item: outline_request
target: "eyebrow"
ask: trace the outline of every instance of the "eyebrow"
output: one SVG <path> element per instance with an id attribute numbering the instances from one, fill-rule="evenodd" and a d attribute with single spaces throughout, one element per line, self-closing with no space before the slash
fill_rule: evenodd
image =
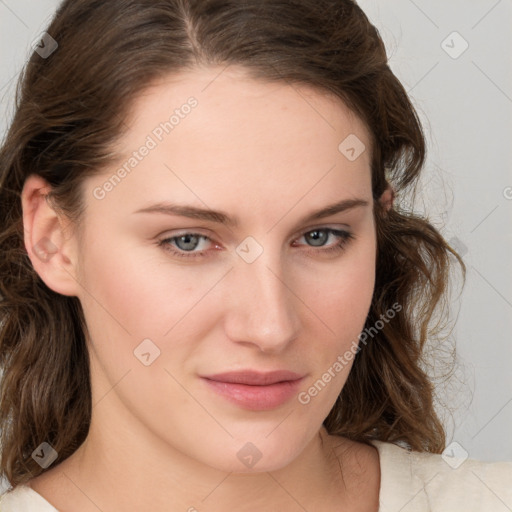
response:
<path id="1" fill-rule="evenodd" d="M 227 213 L 220 211 L 195 207 L 187 205 L 174 204 L 167 202 L 160 202 L 153 205 L 137 210 L 132 213 L 155 213 L 179 216 L 206 221 L 217 223 L 230 227 L 239 227 L 239 220 L 235 217 L 230 217 Z M 311 221 L 322 219 L 332 215 L 359 207 L 368 206 L 368 201 L 356 198 L 357 199 L 347 199 L 331 204 L 307 214 L 299 221 L 300 224 Z"/>

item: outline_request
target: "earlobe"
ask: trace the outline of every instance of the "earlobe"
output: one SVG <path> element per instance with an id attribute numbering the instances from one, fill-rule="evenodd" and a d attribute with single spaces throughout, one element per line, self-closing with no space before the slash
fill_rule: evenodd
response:
<path id="1" fill-rule="evenodd" d="M 384 191 L 379 199 L 379 201 L 386 212 L 390 210 L 393 206 L 395 195 L 395 194 L 394 190 L 390 184 L 389 183 L 387 187 Z"/>
<path id="2" fill-rule="evenodd" d="M 65 218 L 50 205 L 48 197 L 52 187 L 42 178 L 36 175 L 31 175 L 26 179 L 21 196 L 23 216 L 24 242 L 28 255 L 36 272 L 49 288 L 62 295 L 77 296 L 79 285 L 75 277 L 76 269 L 75 253 L 75 237 L 69 237 L 65 229 L 69 224 L 69 220 Z"/>

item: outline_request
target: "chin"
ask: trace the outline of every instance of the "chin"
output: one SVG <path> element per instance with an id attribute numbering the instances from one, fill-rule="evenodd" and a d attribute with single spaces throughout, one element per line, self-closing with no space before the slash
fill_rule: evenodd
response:
<path id="1" fill-rule="evenodd" d="M 229 440 L 224 446 L 211 441 L 217 448 L 213 450 L 206 446 L 201 458 L 206 464 L 216 469 L 227 472 L 246 474 L 251 474 L 279 470 L 287 466 L 300 455 L 308 443 L 308 439 L 304 439 L 304 434 L 300 435 L 295 438 L 284 432 L 281 436 L 276 435 L 271 439 L 275 433 L 268 436 L 268 431 L 258 436 L 254 434 Z"/>

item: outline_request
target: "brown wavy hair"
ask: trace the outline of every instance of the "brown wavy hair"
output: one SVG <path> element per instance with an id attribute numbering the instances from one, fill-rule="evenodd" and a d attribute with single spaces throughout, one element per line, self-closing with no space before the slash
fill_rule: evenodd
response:
<path id="1" fill-rule="evenodd" d="M 199 66 L 240 65 L 255 79 L 313 86 L 344 101 L 368 126 L 372 139 L 372 183 L 378 247 L 375 291 L 365 327 L 371 328 L 395 303 L 403 307 L 357 354 L 346 384 L 324 423 L 328 432 L 366 443 L 373 439 L 405 443 L 414 450 L 440 453 L 445 447 L 445 430 L 434 408 L 435 387 L 425 368 L 425 344 L 438 332 L 437 311 L 444 304 L 452 263 L 458 262 L 465 272 L 463 261 L 428 220 L 400 206 L 400 199 L 413 190 L 425 161 L 425 141 L 419 118 L 405 90 L 388 65 L 385 47 L 376 29 L 353 0 L 67 0 L 62 3 L 46 31 L 59 43 L 55 52 L 45 58 L 35 52 L 30 56 L 18 83 L 14 114 L 0 151 L 0 366 L 2 370 L 0 400 L 1 455 L 0 472 L 16 488 L 44 471 L 30 456 L 43 440 L 52 444 L 62 462 L 82 444 L 88 433 L 92 408 L 85 319 L 78 297 L 63 296 L 50 290 L 35 272 L 25 248 L 20 195 L 27 176 L 37 173 L 51 185 L 51 203 L 78 225 L 85 211 L 81 185 L 84 178 L 100 172 L 112 162 L 112 146 L 127 129 L 123 122 L 135 97 L 153 80 Z M 377 201 L 390 182 L 396 193 L 395 206 L 386 213 Z"/>

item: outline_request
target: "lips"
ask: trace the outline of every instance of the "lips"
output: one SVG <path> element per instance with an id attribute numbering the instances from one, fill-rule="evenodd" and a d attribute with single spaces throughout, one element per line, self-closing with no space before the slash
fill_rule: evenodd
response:
<path id="1" fill-rule="evenodd" d="M 285 370 L 281 370 L 268 372 L 259 372 L 251 370 L 247 370 L 243 371 L 222 373 L 203 377 L 213 381 L 260 386 L 274 384 L 279 382 L 288 381 L 293 381 L 302 378 L 302 375 L 297 373 Z"/>
<path id="2" fill-rule="evenodd" d="M 267 372 L 259 372 L 250 370 L 222 373 L 200 377 L 208 388 L 229 401 L 242 408 L 250 410 L 268 410 L 281 406 L 297 393 L 304 376 L 300 374 L 286 370 L 282 370 Z"/>

